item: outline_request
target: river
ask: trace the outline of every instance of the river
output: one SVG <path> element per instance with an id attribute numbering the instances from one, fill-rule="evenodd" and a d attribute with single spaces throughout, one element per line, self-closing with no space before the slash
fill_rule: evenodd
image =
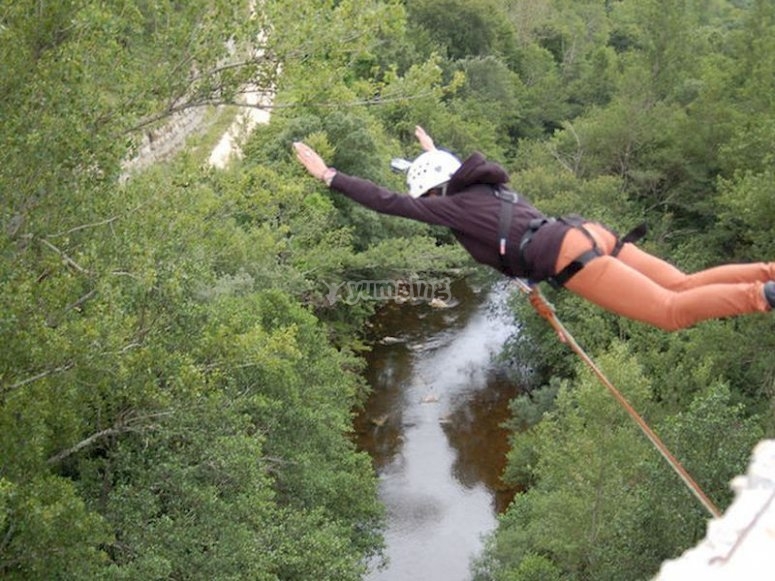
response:
<path id="1" fill-rule="evenodd" d="M 507 434 L 500 425 L 508 416 L 508 403 L 519 391 L 492 359 L 514 329 L 511 318 L 501 311 L 507 290 L 502 284 L 479 292 L 466 283 L 455 283 L 449 308 L 436 309 L 428 305 L 388 304 L 373 319 L 374 336 L 380 338 L 368 356 L 367 379 L 374 391 L 356 422 L 358 445 L 372 456 L 378 475 L 380 496 L 388 511 L 388 527 L 385 535 L 387 566 L 371 571 L 368 581 L 453 581 L 470 579 L 469 563 L 482 549 L 482 536 L 495 528 L 497 514 L 505 508 L 513 494 L 499 482 L 508 448 Z"/>

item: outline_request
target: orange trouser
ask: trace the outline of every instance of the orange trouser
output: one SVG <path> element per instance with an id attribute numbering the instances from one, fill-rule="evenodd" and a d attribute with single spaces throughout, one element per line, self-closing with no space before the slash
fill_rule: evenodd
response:
<path id="1" fill-rule="evenodd" d="M 568 290 L 611 312 L 670 331 L 686 328 L 704 320 L 771 310 L 763 292 L 764 281 L 775 280 L 775 263 L 730 264 L 713 268 L 692 274 L 685 274 L 672 265 L 641 250 L 633 244 L 626 243 L 616 257 L 609 256 L 616 242 L 615 236 L 605 228 L 595 223 L 586 223 L 584 227 L 594 238 L 605 255 L 593 259 L 564 285 Z M 591 241 L 577 228 L 571 228 L 564 238 L 556 265 L 558 272 L 592 246 Z"/>

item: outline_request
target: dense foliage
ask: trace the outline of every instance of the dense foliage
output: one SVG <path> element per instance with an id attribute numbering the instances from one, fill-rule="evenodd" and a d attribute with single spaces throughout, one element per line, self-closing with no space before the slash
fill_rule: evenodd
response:
<path id="1" fill-rule="evenodd" d="M 464 155 L 478 149 L 509 168 L 513 184 L 550 215 L 577 211 L 623 230 L 645 219 L 652 230 L 643 245 L 690 271 L 724 262 L 772 259 L 775 252 L 773 153 L 775 146 L 775 5 L 768 0 L 279 0 L 260 2 L 133 0 L 44 2 L 21 0 L 0 5 L 0 226 L 0 576 L 11 579 L 177 578 L 358 579 L 380 549 L 383 520 L 370 463 L 350 442 L 351 415 L 367 391 L 359 378 L 359 333 L 373 305 L 336 302 L 327 291 L 340 281 L 425 276 L 472 266 L 443 231 L 365 211 L 309 179 L 291 157 L 290 143 L 303 138 L 341 170 L 402 188 L 384 161 L 417 153 L 411 130 L 419 122 L 442 145 Z M 632 425 L 536 316 L 514 297 L 523 332 L 506 348 L 529 369 L 533 390 L 513 403 L 513 444 L 505 479 L 523 487 L 474 568 L 481 580 L 650 578 L 664 559 L 679 553 L 703 535 L 706 515 Z M 566 294 L 549 293 L 566 325 L 632 399 L 717 504 L 729 503 L 728 480 L 744 468 L 752 443 L 774 428 L 769 418 L 775 391 L 773 317 L 765 315 L 711 322 L 671 335 L 613 317 Z M 207 155 L 235 109 L 214 106 L 234 103 L 248 82 L 275 93 L 271 123 L 251 135 L 241 159 L 222 172 L 207 165 Z M 144 168 L 128 163 L 149 139 L 159 140 L 177 112 L 197 127 L 183 151 Z"/>

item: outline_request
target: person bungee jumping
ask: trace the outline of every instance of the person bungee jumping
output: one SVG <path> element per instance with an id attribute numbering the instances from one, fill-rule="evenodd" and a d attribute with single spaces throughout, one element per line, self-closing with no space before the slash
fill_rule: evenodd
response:
<path id="1" fill-rule="evenodd" d="M 683 329 L 705 320 L 769 311 L 775 308 L 775 262 L 728 264 L 689 274 L 637 247 L 634 242 L 644 232 L 636 231 L 621 238 L 604 225 L 575 216 L 556 218 L 548 217 L 508 187 L 509 177 L 505 169 L 476 152 L 462 162 L 450 153 L 436 148 L 432 138 L 418 125 L 415 134 L 424 152 L 413 161 L 407 171 L 408 195 L 395 192 L 362 178 L 348 175 L 331 167 L 310 147 L 300 141 L 293 144 L 297 158 L 311 175 L 354 201 L 380 213 L 399 216 L 430 224 L 448 227 L 459 242 L 477 262 L 490 266 L 507 276 L 527 279 L 534 283 L 546 281 L 556 287 L 562 287 L 613 313 L 669 331 Z"/>

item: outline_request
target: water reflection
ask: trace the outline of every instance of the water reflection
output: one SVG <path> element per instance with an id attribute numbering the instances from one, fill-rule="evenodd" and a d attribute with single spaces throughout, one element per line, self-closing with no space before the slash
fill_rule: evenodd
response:
<path id="1" fill-rule="evenodd" d="M 484 388 L 470 392 L 467 398 L 460 401 L 443 425 L 444 431 L 450 445 L 457 453 L 453 468 L 454 477 L 464 486 L 471 487 L 483 483 L 493 495 L 494 508 L 497 513 L 503 512 L 513 497 L 514 491 L 503 484 L 500 478 L 506 463 L 506 455 L 509 449 L 507 431 L 500 426 L 509 417 L 508 402 L 519 394 L 519 387 L 500 374 L 493 373 L 488 378 Z"/>
<path id="2" fill-rule="evenodd" d="M 492 308 L 506 296 L 504 287 L 479 293 L 463 283 L 453 286 L 453 295 L 457 302 L 452 308 L 439 310 L 428 306 L 388 305 L 374 321 L 374 336 L 383 340 L 370 352 L 367 378 L 374 391 L 356 424 L 359 446 L 371 454 L 380 479 L 380 495 L 388 510 L 387 552 L 390 562 L 388 568 L 373 573 L 371 580 L 437 579 L 447 581 L 468 579 L 469 560 L 481 549 L 481 535 L 495 528 L 496 512 L 503 509 L 511 497 L 500 481 L 507 448 L 507 435 L 500 425 L 508 415 L 508 400 L 517 393 L 517 387 L 507 381 L 492 362 L 492 357 L 514 330 L 508 317 Z"/>

